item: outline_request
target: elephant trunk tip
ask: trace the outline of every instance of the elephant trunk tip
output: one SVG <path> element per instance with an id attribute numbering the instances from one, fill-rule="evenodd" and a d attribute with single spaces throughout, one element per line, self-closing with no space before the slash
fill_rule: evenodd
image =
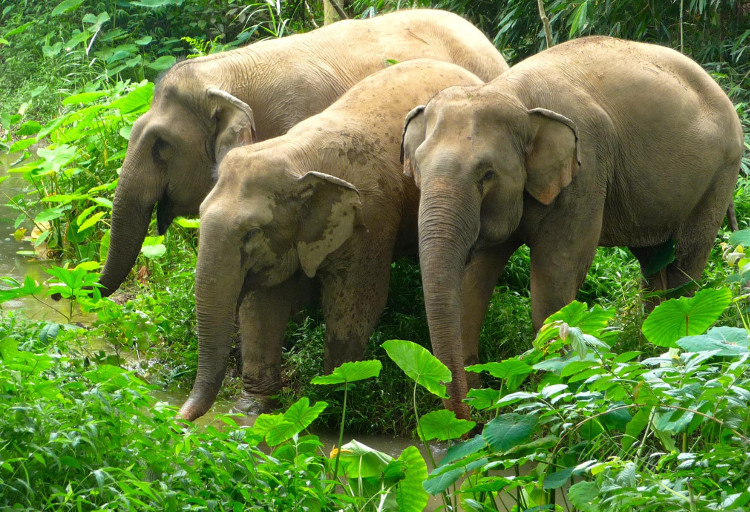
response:
<path id="1" fill-rule="evenodd" d="M 100 293 L 102 298 L 105 298 L 110 296 L 119 288 L 111 288 L 107 286 L 100 282 L 99 284 L 101 285 L 99 288 Z"/>
<path id="2" fill-rule="evenodd" d="M 208 406 L 202 401 L 191 396 L 187 399 L 178 412 L 178 417 L 188 421 L 192 421 L 199 417 L 203 416 L 208 410 L 210 406 Z"/>

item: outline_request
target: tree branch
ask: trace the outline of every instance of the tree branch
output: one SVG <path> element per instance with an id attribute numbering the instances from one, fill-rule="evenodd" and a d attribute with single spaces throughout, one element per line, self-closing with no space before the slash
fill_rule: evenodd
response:
<path id="1" fill-rule="evenodd" d="M 553 44 L 552 36 L 551 31 L 550 22 L 546 14 L 544 7 L 543 0 L 537 0 L 538 8 L 539 12 L 544 28 L 547 48 L 550 48 Z M 330 1 L 335 4 L 334 0 Z"/>

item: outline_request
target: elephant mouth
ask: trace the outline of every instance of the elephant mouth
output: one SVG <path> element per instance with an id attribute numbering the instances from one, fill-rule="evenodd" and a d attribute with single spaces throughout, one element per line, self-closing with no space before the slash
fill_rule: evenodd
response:
<path id="1" fill-rule="evenodd" d="M 157 204 L 157 227 L 159 235 L 163 235 L 171 224 L 174 219 L 177 215 L 175 215 L 174 210 L 173 203 L 165 193 Z"/>

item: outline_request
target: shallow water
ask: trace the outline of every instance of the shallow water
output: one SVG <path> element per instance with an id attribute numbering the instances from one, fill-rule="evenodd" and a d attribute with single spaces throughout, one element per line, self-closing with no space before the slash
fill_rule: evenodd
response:
<path id="1" fill-rule="evenodd" d="M 11 277 L 22 283 L 27 275 L 32 277 L 36 282 L 40 283 L 52 277 L 43 270 L 48 266 L 58 263 L 52 260 L 41 261 L 30 254 L 19 254 L 19 251 L 28 253 L 34 250 L 33 244 L 26 240 L 17 240 L 14 236 L 15 229 L 14 223 L 20 212 L 6 205 L 13 196 L 24 191 L 25 182 L 21 176 L 8 172 L 9 167 L 18 159 L 18 155 L 0 154 L 0 177 L 9 176 L 5 181 L 0 184 L 0 277 Z M 70 306 L 69 300 L 55 301 L 49 297 L 40 296 L 36 298 L 24 297 L 6 302 L 0 305 L 3 310 L 21 311 L 29 318 L 35 320 L 66 321 Z M 81 321 L 73 317 L 72 321 Z M 23 224 L 28 225 L 28 221 Z"/>

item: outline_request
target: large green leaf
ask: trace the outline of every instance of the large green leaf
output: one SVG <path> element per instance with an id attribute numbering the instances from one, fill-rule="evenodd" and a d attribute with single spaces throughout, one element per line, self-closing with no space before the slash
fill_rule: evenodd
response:
<path id="1" fill-rule="evenodd" d="M 716 355 L 721 356 L 735 356 L 744 354 L 748 352 L 748 333 L 744 328 L 728 327 L 715 327 L 710 329 L 707 333 L 703 335 L 683 337 L 676 342 L 679 347 L 688 352 L 718 351 Z"/>
<path id="2" fill-rule="evenodd" d="M 278 423 L 266 433 L 265 439 L 269 446 L 275 446 L 291 438 L 305 429 L 314 421 L 327 406 L 327 402 L 317 402 L 311 408 L 308 397 L 303 397 L 291 406 L 283 415 L 283 421 Z"/>
<path id="3" fill-rule="evenodd" d="M 428 479 L 424 481 L 423 486 L 426 491 L 433 495 L 442 492 L 455 483 L 460 477 L 486 465 L 489 459 L 485 457 L 480 459 L 472 461 L 467 464 L 457 464 L 453 466 L 439 467 L 434 470 Z"/>
<path id="4" fill-rule="evenodd" d="M 455 483 L 465 472 L 465 468 L 461 467 L 460 468 L 452 469 L 430 477 L 424 481 L 423 486 L 428 493 L 434 496 L 442 492 Z"/>
<path id="5" fill-rule="evenodd" d="M 396 489 L 395 494 L 399 512 L 420 512 L 424 510 L 427 505 L 429 497 L 423 486 L 423 482 L 428 478 L 427 467 L 424 459 L 417 448 L 411 445 L 404 450 L 398 460 L 404 464 L 405 468 L 405 474 L 399 483 Z"/>
<path id="6" fill-rule="evenodd" d="M 167 250 L 165 245 L 163 244 L 164 236 L 153 237 L 147 236 L 144 240 L 141 252 L 147 259 L 157 259 L 165 255 Z"/>
<path id="7" fill-rule="evenodd" d="M 50 208 L 42 211 L 35 217 L 34 222 L 38 224 L 51 221 L 63 216 L 66 210 L 71 208 L 68 206 L 60 206 L 58 207 Z"/>
<path id="8" fill-rule="evenodd" d="M 412 342 L 403 340 L 388 340 L 382 345 L 392 360 L 413 380 L 440 398 L 447 398 L 445 384 L 453 379 L 450 370 L 426 349 Z"/>
<path id="9" fill-rule="evenodd" d="M 109 93 L 106 91 L 94 91 L 92 92 L 85 92 L 72 95 L 65 98 L 62 102 L 63 105 L 77 104 L 86 105 L 95 103 L 100 98 L 107 95 Z"/>
<path id="10" fill-rule="evenodd" d="M 598 485 L 594 482 L 583 481 L 575 484 L 568 490 L 568 497 L 571 503 L 578 509 L 584 512 L 599 512 L 599 508 L 595 503 L 600 492 Z"/>
<path id="11" fill-rule="evenodd" d="M 391 461 L 392 457 L 355 440 L 353 440 L 342 446 L 340 450 L 340 462 L 348 478 L 363 478 L 379 476 L 384 469 Z"/>
<path id="12" fill-rule="evenodd" d="M 65 0 L 59 4 L 52 10 L 51 14 L 54 16 L 59 15 L 77 8 L 82 4 L 84 0 Z"/>
<path id="13" fill-rule="evenodd" d="M 750 246 L 750 229 L 744 229 L 732 233 L 729 238 L 729 243 L 733 245 L 737 245 Z"/>
<path id="14" fill-rule="evenodd" d="M 478 452 L 486 447 L 487 443 L 482 435 L 478 434 L 474 438 L 452 446 L 447 450 L 445 455 L 442 460 L 438 463 L 438 467 L 447 465 L 453 462 Z"/>
<path id="15" fill-rule="evenodd" d="M 121 114 L 135 113 L 148 110 L 153 96 L 154 85 L 150 82 L 146 82 L 129 93 L 125 96 L 111 103 L 107 108 L 112 109 L 119 109 Z"/>
<path id="16" fill-rule="evenodd" d="M 484 389 L 472 389 L 468 392 L 466 402 L 473 408 L 477 410 L 483 410 L 494 406 L 500 397 L 500 392 L 501 391 L 489 388 Z"/>
<path id="17" fill-rule="evenodd" d="M 375 360 L 368 360 L 366 361 L 347 362 L 334 369 L 331 374 L 323 376 L 318 376 L 312 379 L 311 383 L 318 385 L 341 384 L 353 382 L 379 376 L 382 366 L 382 362 Z"/>
<path id="18" fill-rule="evenodd" d="M 557 489 L 563 486 L 567 481 L 573 473 L 576 467 L 568 467 L 570 468 L 563 469 L 544 476 L 543 490 Z"/>
<path id="19" fill-rule="evenodd" d="M 509 377 L 522 375 L 525 376 L 529 374 L 533 371 L 532 367 L 524 362 L 514 358 L 515 359 L 508 359 L 501 362 L 492 362 L 467 366 L 465 370 L 478 373 L 484 371 L 485 371 L 494 377 L 501 379 L 508 379 Z"/>
<path id="20" fill-rule="evenodd" d="M 16 132 L 16 136 L 33 135 L 37 133 L 41 130 L 42 126 L 41 124 L 35 121 L 30 121 L 23 124 Z"/>
<path id="21" fill-rule="evenodd" d="M 322 401 L 317 402 L 312 406 L 309 405 L 309 400 L 307 397 L 303 397 L 290 407 L 288 409 L 284 414 L 284 419 L 293 423 L 299 427 L 300 431 L 308 427 L 320 414 L 327 407 L 327 403 Z"/>
<path id="22" fill-rule="evenodd" d="M 697 292 L 694 297 L 682 297 L 678 299 L 671 299 L 657 306 L 645 321 L 642 327 L 643 334 L 652 344 L 662 347 L 677 348 L 677 340 L 685 336 L 701 334 L 717 320 L 721 314 L 731 302 L 731 291 L 725 287 L 718 289 L 707 289 Z"/>
<path id="23" fill-rule="evenodd" d="M 285 421 L 282 414 L 261 414 L 256 419 L 252 427 L 253 432 L 262 439 L 266 437 L 267 434 L 276 428 Z"/>
<path id="24" fill-rule="evenodd" d="M 504 452 L 509 450 L 525 441 L 532 434 L 537 423 L 537 417 L 533 415 L 521 415 L 514 413 L 509 413 L 497 417 L 488 423 L 485 427 L 482 434 L 487 443 L 495 450 Z"/>
<path id="25" fill-rule="evenodd" d="M 585 303 L 574 301 L 548 317 L 533 343 L 537 349 L 544 350 L 549 342 L 559 336 L 559 328 L 562 323 L 566 324 L 570 327 L 578 327 L 584 333 L 606 341 L 610 337 L 615 336 L 615 332 L 606 327 L 615 314 L 615 309 L 606 310 L 597 305 L 590 309 Z"/>
<path id="26" fill-rule="evenodd" d="M 419 421 L 420 428 L 425 441 L 436 439 L 443 441 L 459 438 L 470 431 L 476 424 L 475 422 L 456 418 L 455 412 L 447 410 L 438 410 L 423 415 Z"/>
<path id="27" fill-rule="evenodd" d="M 79 233 L 95 225 L 107 212 L 98 212 L 87 219 L 78 229 L 78 233 Z"/>
<path id="28" fill-rule="evenodd" d="M 32 137 L 24 139 L 20 139 L 11 145 L 12 146 L 8 149 L 8 153 L 14 153 L 22 151 L 28 148 L 33 145 L 37 142 L 37 137 Z"/>
<path id="29" fill-rule="evenodd" d="M 175 56 L 162 56 L 150 63 L 147 63 L 146 66 L 157 71 L 163 71 L 168 69 L 175 64 L 176 60 Z"/>
<path id="30" fill-rule="evenodd" d="M 14 279 L 9 284 L 6 280 L 6 284 L 17 285 L 12 288 L 4 290 L 0 290 L 0 304 L 10 300 L 13 300 L 20 297 L 37 294 L 43 290 L 43 286 L 37 284 L 30 275 L 27 274 L 23 285 Z"/>

